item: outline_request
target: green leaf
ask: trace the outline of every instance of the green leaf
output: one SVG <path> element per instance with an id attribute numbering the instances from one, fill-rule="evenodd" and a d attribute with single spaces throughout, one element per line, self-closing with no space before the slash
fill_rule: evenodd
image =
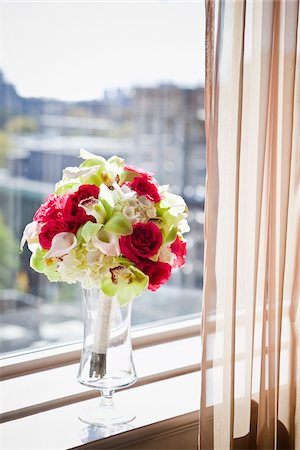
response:
<path id="1" fill-rule="evenodd" d="M 93 206 L 93 210 L 96 215 L 96 218 L 97 222 L 102 224 L 105 223 L 106 217 L 107 219 L 107 214 L 105 208 L 100 200 L 96 205 Z"/>
<path id="2" fill-rule="evenodd" d="M 80 177 L 79 179 L 82 185 L 83 184 L 93 184 L 97 186 L 100 186 L 101 182 L 101 172 L 98 171 L 96 174 L 93 174 L 88 177 Z"/>
<path id="3" fill-rule="evenodd" d="M 78 245 L 80 245 L 82 243 L 83 239 L 82 232 L 83 226 L 80 226 L 76 234 L 77 244 Z"/>
<path id="4" fill-rule="evenodd" d="M 103 225 L 98 223 L 94 223 L 90 221 L 89 221 L 85 223 L 82 228 L 81 234 L 83 238 L 86 242 L 89 242 L 94 234 L 98 232 Z"/>
<path id="5" fill-rule="evenodd" d="M 38 247 L 34 253 L 31 256 L 30 260 L 30 264 L 31 268 L 37 272 L 42 273 L 44 273 L 45 269 L 45 259 L 44 259 L 47 252 L 48 251 L 39 247 Z"/>
<path id="6" fill-rule="evenodd" d="M 106 200 L 102 200 L 102 198 L 100 201 L 102 204 L 105 210 L 106 216 L 108 220 L 112 217 L 113 212 L 114 208 L 113 208 L 108 204 Z"/>
<path id="7" fill-rule="evenodd" d="M 74 190 L 74 187 L 78 188 L 80 185 L 80 183 L 76 182 L 67 183 L 63 184 L 63 180 L 62 182 L 58 183 L 58 187 L 55 191 L 55 195 L 59 196 Z"/>
<path id="8" fill-rule="evenodd" d="M 155 206 L 158 218 L 159 217 L 161 217 L 171 208 L 167 207 L 163 207 L 161 206 L 162 200 L 161 202 L 156 204 Z"/>
<path id="9" fill-rule="evenodd" d="M 100 187 L 100 200 L 102 204 L 105 209 L 107 217 L 107 220 L 109 220 L 112 216 L 114 208 L 114 201 L 109 189 L 108 188 L 105 184 L 101 184 Z"/>
<path id="10" fill-rule="evenodd" d="M 91 167 L 98 166 L 100 167 L 102 171 L 105 167 L 105 162 L 101 160 L 93 159 L 89 159 L 87 160 L 86 160 L 79 166 L 80 168 L 85 167 Z"/>
<path id="11" fill-rule="evenodd" d="M 176 238 L 178 230 L 178 227 L 176 226 L 172 226 L 165 240 L 165 244 L 170 244 L 174 242 Z"/>
<path id="12" fill-rule="evenodd" d="M 133 229 L 130 221 L 124 215 L 120 213 L 116 213 L 104 226 L 105 230 L 116 234 L 125 236 L 131 234 Z"/>
<path id="13" fill-rule="evenodd" d="M 163 214 L 163 218 L 165 222 L 166 223 L 170 225 L 176 225 L 185 217 L 184 214 L 180 213 L 179 213 L 175 215 L 172 214 L 168 211 Z"/>

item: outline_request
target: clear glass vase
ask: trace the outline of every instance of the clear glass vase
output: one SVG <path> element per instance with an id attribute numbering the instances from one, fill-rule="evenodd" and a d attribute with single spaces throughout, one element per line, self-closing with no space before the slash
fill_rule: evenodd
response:
<path id="1" fill-rule="evenodd" d="M 82 411 L 79 417 L 83 422 L 94 425 L 109 426 L 130 422 L 135 416 L 129 410 L 120 408 L 114 404 L 113 397 L 114 391 L 128 386 L 134 383 L 137 379 L 132 357 L 132 351 L 130 331 L 131 319 L 131 302 L 121 307 L 119 303 L 115 298 L 107 297 L 98 289 L 82 289 L 84 332 L 83 346 L 78 374 L 78 380 L 83 385 L 97 389 L 101 392 L 101 401 L 99 406 L 88 408 Z"/>

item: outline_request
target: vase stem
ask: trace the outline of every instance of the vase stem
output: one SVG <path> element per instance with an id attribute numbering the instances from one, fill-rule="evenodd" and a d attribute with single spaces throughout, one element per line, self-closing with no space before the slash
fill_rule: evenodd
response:
<path id="1" fill-rule="evenodd" d="M 113 405 L 113 398 L 114 390 L 102 390 L 101 397 L 101 406 L 108 407 L 114 406 Z"/>

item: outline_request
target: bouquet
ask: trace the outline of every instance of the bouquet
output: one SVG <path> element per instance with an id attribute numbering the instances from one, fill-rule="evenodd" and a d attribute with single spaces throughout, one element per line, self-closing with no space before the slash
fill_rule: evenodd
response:
<path id="1" fill-rule="evenodd" d="M 182 234 L 189 230 L 187 222 L 187 207 L 182 197 L 170 193 L 167 186 L 159 186 L 152 173 L 126 164 L 120 157 L 114 156 L 107 160 L 81 149 L 80 156 L 84 161 L 79 167 L 64 168 L 62 180 L 56 184 L 54 193 L 49 196 L 36 212 L 32 221 L 25 228 L 21 242 L 21 250 L 26 241 L 31 252 L 30 266 L 36 271 L 45 274 L 51 282 L 63 281 L 69 283 L 79 282 L 83 288 L 99 288 L 108 299 L 100 316 L 96 342 L 94 343 L 95 363 L 91 370 L 103 375 L 104 366 L 98 356 L 106 354 L 111 302 L 108 297 L 116 297 L 121 305 L 127 303 L 147 289 L 155 291 L 168 280 L 173 269 L 184 265 L 186 254 L 186 243 Z"/>

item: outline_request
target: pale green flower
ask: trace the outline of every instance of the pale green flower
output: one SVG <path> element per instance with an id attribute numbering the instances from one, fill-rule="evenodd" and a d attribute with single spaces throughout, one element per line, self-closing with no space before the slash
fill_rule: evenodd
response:
<path id="1" fill-rule="evenodd" d="M 118 265 L 118 266 L 110 268 L 109 273 L 102 277 L 101 280 L 100 286 L 105 295 L 111 296 L 115 296 L 121 305 L 125 305 L 141 294 L 148 286 L 149 279 L 146 275 L 133 265 L 126 267 L 123 265 Z"/>
<path id="2" fill-rule="evenodd" d="M 79 156 L 85 160 L 80 166 L 80 168 L 88 168 L 94 169 L 96 166 L 98 169 L 96 174 L 98 178 L 96 183 L 92 181 L 96 175 L 93 174 L 88 178 L 86 182 L 90 184 L 95 184 L 99 185 L 102 183 L 110 187 L 118 176 L 119 177 L 123 170 L 124 166 L 124 161 L 121 157 L 113 156 L 106 161 L 103 157 L 93 154 L 82 149 Z"/>
<path id="3" fill-rule="evenodd" d="M 58 270 L 57 262 L 56 259 L 46 259 L 45 256 L 48 250 L 42 249 L 39 245 L 32 254 L 30 260 L 30 265 L 36 272 L 43 273 L 47 276 L 50 281 L 54 282 L 63 281 Z"/>

